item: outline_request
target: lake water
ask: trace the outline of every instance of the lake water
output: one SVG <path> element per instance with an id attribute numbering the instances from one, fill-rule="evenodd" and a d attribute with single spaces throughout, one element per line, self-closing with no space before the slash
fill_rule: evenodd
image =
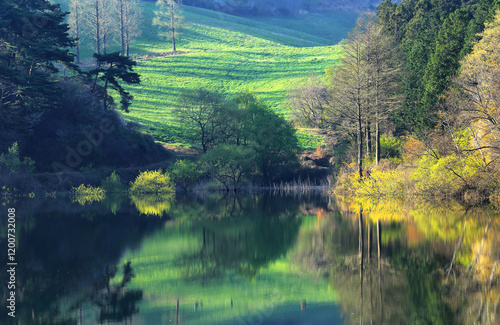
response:
<path id="1" fill-rule="evenodd" d="M 500 324 L 499 245 L 500 219 L 492 208 L 464 208 L 454 202 L 439 204 L 343 199 L 321 195 L 289 196 L 265 194 L 242 196 L 211 194 L 200 196 L 172 196 L 161 199 L 114 196 L 99 202 L 73 201 L 69 199 L 29 199 L 4 204 L 0 226 L 0 243 L 4 267 L 7 271 L 8 225 L 7 208 L 16 208 L 15 295 L 15 319 L 8 316 L 9 272 L 0 272 L 4 305 L 0 319 L 2 324 L 339 324 Z"/>

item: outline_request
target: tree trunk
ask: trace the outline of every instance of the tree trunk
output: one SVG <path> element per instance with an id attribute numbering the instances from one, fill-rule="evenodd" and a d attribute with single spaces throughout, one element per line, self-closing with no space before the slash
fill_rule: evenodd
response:
<path id="1" fill-rule="evenodd" d="M 378 111 L 376 115 L 376 119 L 375 128 L 376 126 L 375 134 L 376 150 L 375 155 L 376 165 L 378 165 L 380 160 L 380 126 L 378 116 Z"/>
<path id="2" fill-rule="evenodd" d="M 120 2 L 120 29 L 121 51 L 121 55 L 124 56 L 125 54 L 125 24 L 124 7 L 123 0 L 119 0 Z"/>
<path id="3" fill-rule="evenodd" d="M 75 16 L 75 32 L 77 40 L 76 47 L 76 64 L 80 64 L 80 21 L 79 3 L 77 2 L 75 2 L 74 12 Z"/>
<path id="4" fill-rule="evenodd" d="M 100 44 L 101 39 L 100 26 L 100 21 L 99 4 L 99 0 L 95 0 L 95 7 L 96 23 L 96 27 L 95 25 L 96 31 L 96 40 L 95 38 L 96 44 L 96 53 L 99 54 L 100 54 L 101 46 L 101 42 Z"/>
<path id="5" fill-rule="evenodd" d="M 102 0 L 101 4 L 102 14 L 101 13 L 102 20 L 101 18 L 102 23 L 101 27 L 102 33 L 102 42 L 103 54 L 107 54 L 107 44 L 108 24 L 108 16 L 107 18 L 108 13 L 106 12 L 105 1 L 107 0 Z"/>
<path id="6" fill-rule="evenodd" d="M 371 130 L 369 120 L 367 116 L 366 126 L 365 129 L 366 147 L 367 153 L 367 157 L 370 159 L 372 152 L 371 134 Z"/>
<path id="7" fill-rule="evenodd" d="M 362 164 L 363 154 L 363 145 L 362 141 L 363 135 L 362 116 L 361 111 L 361 105 L 358 104 L 358 113 L 357 111 L 358 119 L 357 124 L 358 124 L 357 128 L 358 128 L 357 133 L 358 159 L 357 163 L 358 165 L 358 173 L 359 179 L 363 179 L 363 168 Z"/>
<path id="8" fill-rule="evenodd" d="M 176 54 L 176 50 L 175 35 L 175 28 L 174 11 L 174 5 L 172 2 L 171 7 L 171 21 L 172 33 L 172 37 L 173 53 Z"/>

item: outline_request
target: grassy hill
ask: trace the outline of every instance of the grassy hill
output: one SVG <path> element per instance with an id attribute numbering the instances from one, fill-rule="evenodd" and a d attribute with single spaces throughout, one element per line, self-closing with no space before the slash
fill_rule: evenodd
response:
<path id="1" fill-rule="evenodd" d="M 182 126 L 176 122 L 171 113 L 172 109 L 178 105 L 177 98 L 181 92 L 200 87 L 222 90 L 228 94 L 232 94 L 246 90 L 252 90 L 271 107 L 286 116 L 288 112 L 286 93 L 310 74 L 321 74 L 326 67 L 337 63 L 339 48 L 333 45 L 345 36 L 356 20 L 356 14 L 330 12 L 326 13 L 313 13 L 300 18 L 242 18 L 199 8 L 184 6 L 186 24 L 178 41 L 178 49 L 182 54 L 173 56 L 169 54 L 171 42 L 158 37 L 156 27 L 151 24 L 156 7 L 154 3 L 144 2 L 143 34 L 134 42 L 130 53 L 139 61 L 136 70 L 142 77 L 142 84 L 128 88 L 135 98 L 129 113 L 123 113 L 125 120 L 138 122 L 159 141 L 170 144 L 189 145 L 189 139 L 185 136 Z M 318 139 L 301 131 L 301 141 L 305 147 L 314 147 Z M 83 58 L 90 59 L 92 51 L 88 39 L 84 44 Z M 110 50 L 119 49 L 115 42 Z"/>

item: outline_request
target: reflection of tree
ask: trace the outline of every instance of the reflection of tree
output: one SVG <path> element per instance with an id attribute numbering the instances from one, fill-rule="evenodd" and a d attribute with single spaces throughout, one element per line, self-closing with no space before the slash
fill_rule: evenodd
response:
<path id="1" fill-rule="evenodd" d="M 22 253 L 16 254 L 18 265 L 23 265 L 17 269 L 16 275 L 18 294 L 17 298 L 16 319 L 20 324 L 77 324 L 80 306 L 85 305 L 98 278 L 106 273 L 106 265 L 113 265 L 118 262 L 125 249 L 132 249 L 138 245 L 144 237 L 164 224 L 158 218 L 137 218 L 137 211 L 133 208 L 125 205 L 117 216 L 111 213 L 99 204 L 94 204 L 84 207 L 69 200 L 32 200 L 20 203 L 16 209 L 18 213 L 16 232 L 19 247 L 22 247 Z M 0 324 L 9 324 L 3 312 L 0 316 Z M 91 220 L 80 216 L 85 213 L 91 213 L 96 216 Z M 0 283 L 7 283 L 4 272 L 0 276 Z M 0 235 L 0 245 L 6 246 L 4 239 Z M 83 319 L 84 323 L 88 323 L 89 319 Z M 6 230 L 1 232 L 7 234 Z"/>
<path id="2" fill-rule="evenodd" d="M 175 193 L 173 192 L 163 194 L 147 195 L 142 195 L 138 196 L 134 195 L 131 195 L 131 200 L 137 209 L 141 214 L 157 216 L 162 217 L 164 213 L 168 212 L 171 208 L 175 200 Z"/>
<path id="3" fill-rule="evenodd" d="M 444 263 L 437 254 L 429 254 L 429 246 L 424 244 L 409 246 L 405 244 L 406 240 L 405 232 L 408 212 L 404 212 L 404 216 L 397 216 L 394 221 L 382 219 L 395 214 L 395 205 L 386 203 L 385 206 L 391 207 L 391 213 L 384 215 L 384 210 L 373 205 L 367 207 L 360 204 L 345 204 L 342 215 L 334 211 L 319 218 L 317 224 L 301 231 L 299 235 L 296 254 L 293 258 L 296 264 L 311 267 L 313 260 L 310 256 L 315 255 L 317 264 L 314 268 L 327 272 L 332 287 L 338 295 L 341 309 L 348 323 L 365 324 L 411 324 L 415 323 L 444 324 L 453 323 L 452 311 L 443 301 L 439 285 L 440 273 L 435 270 L 441 270 Z M 396 231 L 387 241 L 387 232 Z M 371 215 L 373 208 L 377 209 L 375 215 Z"/>
<path id="4" fill-rule="evenodd" d="M 498 281 L 500 273 L 499 267 L 500 255 L 500 217 L 490 215 L 489 218 L 482 220 L 482 231 L 473 235 L 469 233 L 467 235 L 472 237 L 471 240 L 463 242 L 466 246 L 469 242 L 473 256 L 470 263 L 464 266 L 458 265 L 454 268 L 453 276 L 443 280 L 445 289 L 444 296 L 448 303 L 467 324 L 491 324 L 500 318 L 500 282 Z M 466 250 L 466 247 L 462 247 L 461 250 Z"/>
<path id="5" fill-rule="evenodd" d="M 372 201 L 367 204 L 362 200 L 352 200 L 348 202 L 340 202 L 347 219 L 360 218 L 359 208 L 363 205 L 367 218 L 377 222 L 377 228 L 384 228 L 382 246 L 381 299 L 384 310 L 382 314 L 388 323 L 394 313 L 392 306 L 396 305 L 408 316 L 394 319 L 389 323 L 434 323 L 489 324 L 500 318 L 500 286 L 498 280 L 500 272 L 500 220 L 498 213 L 487 207 L 477 208 L 466 208 L 453 201 L 438 205 L 427 202 L 409 202 L 399 205 L 387 202 L 380 204 L 376 201 Z M 346 283 L 352 283 L 345 287 L 347 297 L 360 282 L 355 280 L 353 259 L 348 259 L 354 252 L 342 259 L 351 273 L 351 279 L 343 278 L 334 281 L 335 288 L 342 292 Z M 343 298 L 342 305 L 351 313 L 358 315 L 356 311 L 365 314 L 367 309 L 361 308 L 359 297 Z M 387 301 L 387 294 L 397 298 L 398 303 Z M 391 284 L 399 283 L 400 290 L 390 290 Z M 369 280 L 371 276 L 370 267 L 363 267 L 363 273 L 368 272 Z M 368 220 L 368 241 L 370 241 L 369 230 L 372 226 Z M 338 261 L 340 257 L 334 256 L 329 261 Z M 340 267 L 338 273 L 344 273 L 344 269 Z M 393 229 L 391 234 L 387 235 L 388 229 Z M 401 296 L 401 292 L 406 292 L 406 296 Z M 340 276 L 336 274 L 333 279 Z"/>
<path id="6" fill-rule="evenodd" d="M 198 220 L 195 232 L 199 233 L 200 247 L 196 252 L 181 257 L 176 262 L 182 267 L 184 278 L 205 281 L 218 277 L 229 271 L 234 271 L 247 277 L 254 277 L 262 267 L 286 253 L 294 244 L 300 224 L 293 211 L 298 206 L 290 201 L 285 211 L 267 206 L 266 199 L 262 197 L 253 197 L 242 199 L 232 196 L 232 198 L 221 202 L 225 207 L 212 208 L 211 216 L 215 210 L 226 214 L 228 210 L 238 217 L 220 219 L 215 216 L 218 222 Z"/>
<path id="7" fill-rule="evenodd" d="M 122 205 L 126 198 L 127 198 L 126 193 L 120 192 L 107 192 L 105 198 L 101 201 L 102 205 L 112 212 L 112 213 L 116 215 L 116 213 L 120 210 Z"/>
<path id="8" fill-rule="evenodd" d="M 123 276 L 121 282 L 115 286 L 110 286 L 110 281 L 112 277 L 106 277 L 105 288 L 96 292 L 93 298 L 94 303 L 99 307 L 99 317 L 98 319 L 100 323 L 111 321 L 112 322 L 121 322 L 130 319 L 130 323 L 133 315 L 139 312 L 139 310 L 136 306 L 139 301 L 142 300 L 143 294 L 143 290 L 126 290 L 126 286 L 130 283 L 135 274 L 134 274 L 131 266 L 131 262 L 128 262 L 123 265 Z"/>

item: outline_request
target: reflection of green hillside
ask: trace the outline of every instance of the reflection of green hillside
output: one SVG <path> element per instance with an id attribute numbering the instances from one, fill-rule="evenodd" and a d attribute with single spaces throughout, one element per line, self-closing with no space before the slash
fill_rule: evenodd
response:
<path id="1" fill-rule="evenodd" d="M 266 314 L 276 307 L 286 305 L 296 305 L 300 311 L 300 302 L 305 299 L 308 303 L 331 302 L 335 299 L 324 280 L 298 273 L 286 255 L 295 245 L 301 222 L 298 217 L 267 214 L 261 210 L 252 217 L 212 221 L 173 223 L 144 242 L 140 250 L 126 253 L 122 261 L 132 261 L 136 275 L 131 288 L 135 286 L 144 290 L 145 303 L 141 307 L 141 316 L 147 318 L 146 323 L 151 324 L 165 321 L 165 317 L 175 317 L 177 298 L 180 305 L 180 323 L 198 323 L 217 322 L 258 313 Z M 194 312 L 195 301 L 199 303 L 198 312 Z"/>

